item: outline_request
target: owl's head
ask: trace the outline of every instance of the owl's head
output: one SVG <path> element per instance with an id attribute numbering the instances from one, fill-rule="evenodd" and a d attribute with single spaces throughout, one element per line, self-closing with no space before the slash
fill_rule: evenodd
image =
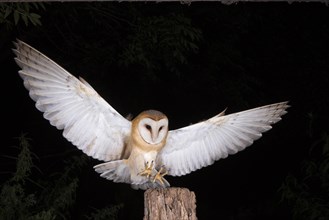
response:
<path id="1" fill-rule="evenodd" d="M 144 144 L 151 145 L 163 146 L 165 143 L 167 137 L 168 131 L 168 119 L 166 115 L 161 112 L 154 110 L 149 110 L 141 113 L 132 121 L 132 133 L 134 140 L 140 143 L 138 144 L 143 144 L 140 142 L 144 142 Z"/>

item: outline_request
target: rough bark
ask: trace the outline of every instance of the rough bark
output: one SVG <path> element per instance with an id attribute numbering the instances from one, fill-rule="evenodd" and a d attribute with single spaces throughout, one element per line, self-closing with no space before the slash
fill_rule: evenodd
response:
<path id="1" fill-rule="evenodd" d="M 143 220 L 197 220 L 196 213 L 196 200 L 194 192 L 187 190 L 189 189 L 184 188 L 170 187 L 171 188 L 148 189 L 144 194 L 144 216 Z"/>

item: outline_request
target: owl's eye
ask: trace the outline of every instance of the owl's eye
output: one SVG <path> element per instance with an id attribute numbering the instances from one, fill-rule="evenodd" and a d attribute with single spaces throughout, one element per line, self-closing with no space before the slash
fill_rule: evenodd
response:
<path id="1" fill-rule="evenodd" d="M 147 124 L 146 126 L 145 124 L 145 128 L 150 131 L 151 130 L 151 126 Z"/>
<path id="2" fill-rule="evenodd" d="M 160 132 L 163 128 L 163 127 L 162 125 L 159 129 Z"/>

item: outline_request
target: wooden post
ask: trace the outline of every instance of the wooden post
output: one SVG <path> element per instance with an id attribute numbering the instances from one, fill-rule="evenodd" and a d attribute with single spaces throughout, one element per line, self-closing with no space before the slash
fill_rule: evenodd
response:
<path id="1" fill-rule="evenodd" d="M 196 213 L 196 200 L 194 192 L 190 191 L 186 188 L 171 187 L 167 188 L 163 188 L 149 189 L 144 193 L 144 216 L 143 220 L 197 220 Z"/>

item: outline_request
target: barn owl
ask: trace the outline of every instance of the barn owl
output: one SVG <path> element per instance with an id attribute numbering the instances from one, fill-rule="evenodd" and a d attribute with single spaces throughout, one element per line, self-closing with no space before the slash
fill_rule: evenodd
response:
<path id="1" fill-rule="evenodd" d="M 174 130 L 169 130 L 167 116 L 160 111 L 148 110 L 141 113 L 131 121 L 122 116 L 108 103 L 82 78 L 77 78 L 40 52 L 22 41 L 16 40 L 14 52 L 16 56 L 15 60 L 21 69 L 19 73 L 24 82 L 24 86 L 29 90 L 29 95 L 36 103 L 36 108 L 42 112 L 45 119 L 49 120 L 50 124 L 63 131 L 63 136 L 74 145 L 88 155 L 103 162 L 93 168 L 100 176 L 116 182 L 128 183 L 135 189 L 144 189 L 170 186 L 164 175 L 178 176 L 185 175 L 211 164 L 220 159 L 236 153 L 244 149 L 262 136 L 262 133 L 271 129 L 271 125 L 279 121 L 289 106 L 286 102 L 281 102 L 226 115 L 224 111 L 204 121 Z"/>

